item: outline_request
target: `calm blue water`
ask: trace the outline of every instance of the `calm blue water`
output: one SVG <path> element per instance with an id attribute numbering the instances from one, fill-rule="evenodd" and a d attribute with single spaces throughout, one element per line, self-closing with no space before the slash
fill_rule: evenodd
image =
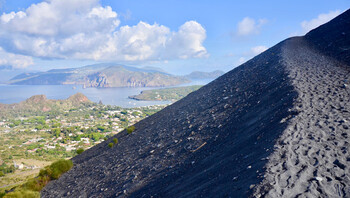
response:
<path id="1" fill-rule="evenodd" d="M 81 85 L 0 85 L 0 103 L 10 104 L 15 103 L 21 102 L 34 95 L 46 95 L 48 99 L 65 99 L 74 94 L 80 92 L 87 96 L 91 101 L 96 102 L 102 101 L 104 104 L 115 105 L 123 107 L 136 107 L 153 105 L 166 104 L 172 103 L 168 101 L 140 101 L 129 99 L 128 96 L 135 95 L 139 94 L 142 90 L 157 89 L 159 88 L 89 88 L 83 89 Z M 202 85 L 206 84 L 212 80 L 201 80 L 199 81 L 194 81 L 185 85 Z"/>

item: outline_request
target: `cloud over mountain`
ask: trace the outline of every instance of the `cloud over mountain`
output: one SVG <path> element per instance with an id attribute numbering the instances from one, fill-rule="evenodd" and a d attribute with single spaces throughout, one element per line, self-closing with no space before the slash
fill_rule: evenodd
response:
<path id="1" fill-rule="evenodd" d="M 306 33 L 315 28 L 316 28 L 321 25 L 328 22 L 340 14 L 342 12 L 339 10 L 334 10 L 336 11 L 331 11 L 327 13 L 319 14 L 317 18 L 312 19 L 308 21 L 304 20 L 306 21 L 301 22 L 302 30 L 303 28 L 303 33 Z"/>
<path id="2" fill-rule="evenodd" d="M 24 68 L 34 64 L 32 58 L 28 56 L 14 54 L 12 53 L 8 53 L 5 51 L 0 47 L 0 66 L 11 66 L 15 68 Z"/>
<path id="3" fill-rule="evenodd" d="M 171 31 L 168 27 L 154 23 L 153 25 L 141 21 L 137 24 L 132 26 L 120 26 L 120 21 L 116 12 L 109 6 L 102 6 L 98 0 L 48 0 L 37 4 L 33 4 L 24 11 L 5 13 L 0 16 L 0 46 L 8 52 L 30 56 L 44 58 L 81 59 L 108 61 L 133 61 L 177 59 L 206 57 L 208 55 L 203 43 L 206 37 L 206 31 L 198 22 L 192 21 L 187 21 L 181 26 L 177 32 Z"/>
<path id="4" fill-rule="evenodd" d="M 254 56 L 259 54 L 267 50 L 268 48 L 265 46 L 259 45 L 261 46 L 256 46 L 251 48 L 251 52 L 253 56 L 254 54 Z"/>
<path id="5" fill-rule="evenodd" d="M 260 29 L 263 25 L 267 23 L 267 21 L 266 19 L 262 19 L 256 20 L 249 17 L 245 17 L 242 21 L 239 22 L 237 28 L 237 32 L 238 36 L 244 36 L 254 34 L 258 34 L 260 31 Z"/>

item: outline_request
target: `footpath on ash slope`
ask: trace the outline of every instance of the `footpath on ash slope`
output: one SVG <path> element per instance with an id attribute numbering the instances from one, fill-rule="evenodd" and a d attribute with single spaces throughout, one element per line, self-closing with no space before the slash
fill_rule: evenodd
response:
<path id="1" fill-rule="evenodd" d="M 302 38 L 296 38 L 286 42 L 286 46 L 282 51 L 284 63 L 290 71 L 290 77 L 299 95 L 295 104 L 294 110 L 299 113 L 296 117 L 292 119 L 275 146 L 276 152 L 271 156 L 267 166 L 264 182 L 258 188 L 256 195 L 267 193 L 268 197 L 339 197 L 350 196 L 350 147 L 349 143 L 350 109 L 350 89 L 346 83 L 350 81 L 350 67 L 329 58 L 308 47 L 307 42 Z"/>

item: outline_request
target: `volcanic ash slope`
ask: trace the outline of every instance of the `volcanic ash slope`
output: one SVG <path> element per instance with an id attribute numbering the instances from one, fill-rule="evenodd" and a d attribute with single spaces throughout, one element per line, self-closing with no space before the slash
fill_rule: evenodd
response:
<path id="1" fill-rule="evenodd" d="M 57 181 L 50 182 L 41 192 L 43 197 L 124 197 L 146 197 L 153 196 L 157 197 L 236 196 L 247 196 L 251 190 L 251 185 L 259 183 L 262 179 L 263 167 L 272 151 L 276 140 L 288 126 L 280 121 L 294 113 L 288 110 L 292 108 L 297 94 L 288 78 L 288 74 L 281 62 L 281 44 L 219 78 L 211 83 L 161 111 L 135 124 L 135 131 L 129 135 L 124 131 L 114 136 L 120 140 L 117 145 L 110 149 L 107 144 L 112 141 L 112 138 L 84 152 L 73 159 L 74 167 Z"/>
<path id="2" fill-rule="evenodd" d="M 42 197 L 234 197 L 297 197 L 350 197 L 349 178 L 350 157 L 349 152 L 350 133 L 349 129 L 350 123 L 349 105 L 350 91 L 348 86 L 350 69 L 348 60 L 350 52 L 337 49 L 349 42 L 350 28 L 350 15 L 348 11 L 313 33 L 300 37 L 288 39 L 271 48 L 265 52 L 163 110 L 135 124 L 135 131 L 129 135 L 124 131 L 115 136 L 120 142 L 111 149 L 107 145 L 112 138 L 84 152 L 73 159 L 74 167 L 59 179 L 48 184 L 41 192 Z M 330 35 L 319 42 L 317 38 L 325 34 Z M 344 58 L 338 58 L 340 50 Z"/>
<path id="3" fill-rule="evenodd" d="M 346 87 L 345 82 L 349 82 L 350 78 L 350 68 L 347 66 L 331 59 L 308 47 L 306 41 L 301 38 L 286 41 L 286 46 L 282 51 L 284 58 L 284 63 L 290 71 L 290 76 L 293 80 L 293 84 L 298 92 L 299 96 L 294 108 L 299 114 L 291 120 L 286 130 L 276 144 L 276 151 L 268 162 L 264 182 L 257 189 L 256 197 L 267 192 L 268 197 L 297 197 L 301 195 L 308 197 L 339 197 L 350 196 L 350 157 L 349 153 L 350 117 L 350 89 Z"/>
<path id="4" fill-rule="evenodd" d="M 347 11 L 329 23 L 314 30 L 304 37 L 287 40 L 282 50 L 283 63 L 286 67 L 293 84 L 298 93 L 298 97 L 294 108 L 299 114 L 291 120 L 286 130 L 276 144 L 276 151 L 268 162 L 264 180 L 255 190 L 255 196 L 267 195 L 267 197 L 350 197 L 350 149 L 349 145 L 350 139 L 350 89 L 349 85 L 350 79 L 350 52 L 345 49 L 350 47 L 350 21 L 350 12 Z"/>

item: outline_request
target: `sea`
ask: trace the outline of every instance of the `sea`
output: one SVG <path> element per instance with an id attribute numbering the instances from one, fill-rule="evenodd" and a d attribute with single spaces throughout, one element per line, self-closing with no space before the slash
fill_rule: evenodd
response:
<path id="1" fill-rule="evenodd" d="M 156 89 L 161 89 L 158 87 L 149 87 L 131 88 L 127 87 L 117 88 L 84 88 L 80 85 L 12 85 L 0 84 L 0 103 L 7 104 L 17 103 L 25 100 L 29 98 L 34 95 L 45 95 L 49 99 L 66 99 L 70 96 L 80 92 L 81 93 L 88 97 L 88 99 L 94 102 L 101 102 L 106 105 L 114 105 L 126 108 L 138 107 L 154 105 L 171 104 L 171 101 L 140 101 L 128 98 L 128 96 L 136 95 L 145 90 Z M 176 86 L 203 85 L 208 83 L 214 79 L 203 79 L 201 80 L 194 80 L 190 83 L 180 85 Z M 168 88 L 166 87 L 160 87 L 163 88 Z"/>

